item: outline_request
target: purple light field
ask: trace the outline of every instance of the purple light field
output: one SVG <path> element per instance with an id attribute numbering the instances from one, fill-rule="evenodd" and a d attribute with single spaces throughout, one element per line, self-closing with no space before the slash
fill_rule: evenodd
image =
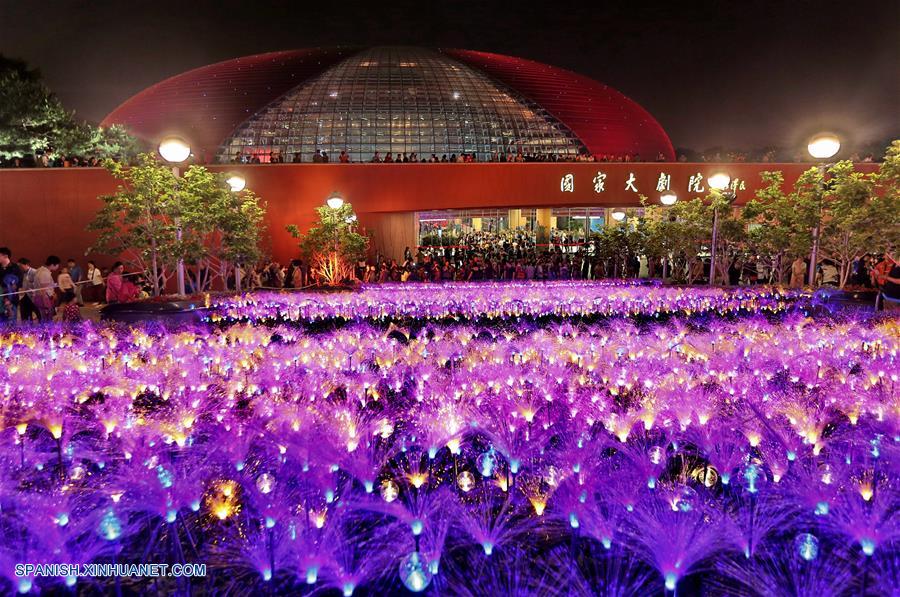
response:
<path id="1" fill-rule="evenodd" d="M 829 312 L 807 294 L 763 288 L 726 290 L 583 283 L 366 287 L 358 293 L 250 294 L 213 304 L 206 321 L 188 326 L 78 324 L 0 330 L 2 421 L 0 440 L 0 580 L 4 593 L 87 594 L 243 594 L 385 595 L 412 592 L 453 595 L 892 595 L 900 584 L 900 484 L 899 320 L 869 312 Z M 69 563 L 205 562 L 206 578 L 16 577 L 16 562 Z"/>

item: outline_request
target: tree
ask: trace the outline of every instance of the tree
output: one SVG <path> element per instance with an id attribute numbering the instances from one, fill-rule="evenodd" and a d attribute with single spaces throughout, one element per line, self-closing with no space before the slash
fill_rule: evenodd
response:
<path id="1" fill-rule="evenodd" d="M 900 203 L 897 199 L 896 180 L 892 180 L 891 172 L 896 165 L 889 164 L 874 175 L 856 172 L 852 162 L 842 161 L 829 168 L 830 179 L 824 192 L 825 210 L 821 243 L 823 252 L 838 265 L 840 288 L 844 288 L 849 279 L 854 261 L 869 252 L 880 252 L 894 246 L 900 239 L 900 230 L 896 223 Z M 888 154 L 887 160 L 896 160 L 897 156 Z"/>
<path id="2" fill-rule="evenodd" d="M 221 174 L 211 172 L 201 166 L 190 166 L 181 177 L 151 154 L 139 154 L 137 166 L 130 167 L 108 160 L 106 166 L 114 176 L 123 182 L 115 194 L 99 197 L 104 204 L 88 228 L 99 233 L 97 242 L 91 250 L 122 256 L 138 269 L 149 273 L 155 297 L 159 295 L 172 275 L 179 260 L 198 266 L 194 288 L 204 289 L 209 280 L 200 274 L 205 264 L 217 272 L 225 289 L 230 264 L 255 262 L 259 255 L 258 245 L 264 213 L 257 196 L 250 191 L 233 193 Z"/>
<path id="3" fill-rule="evenodd" d="M 300 239 L 299 246 L 302 254 L 307 260 L 315 274 L 328 285 L 337 285 L 346 279 L 352 278 L 354 262 L 365 257 L 369 243 L 368 237 L 357 232 L 354 228 L 356 217 L 351 204 L 346 202 L 337 210 L 328 206 L 317 207 L 318 222 L 304 234 L 300 232 L 296 225 L 289 225 L 285 228 L 296 238 Z"/>
<path id="4" fill-rule="evenodd" d="M 784 177 L 780 171 L 768 171 L 760 174 L 764 185 L 743 208 L 742 217 L 748 225 L 747 237 L 750 248 L 756 253 L 770 260 L 770 266 L 774 273 L 774 279 L 779 282 L 783 281 L 792 258 L 809 254 L 812 240 L 810 229 L 816 213 L 815 197 L 806 190 L 807 181 L 800 182 L 791 193 L 784 193 Z M 815 179 L 810 182 L 815 185 Z"/>
<path id="5" fill-rule="evenodd" d="M 0 157 L 6 158 L 31 156 L 43 153 L 61 155 L 91 155 L 100 158 L 117 158 L 127 160 L 134 158 L 137 152 L 137 141 L 118 126 L 103 128 L 93 126 L 77 119 L 73 112 L 67 111 L 58 99 L 43 83 L 39 71 L 29 68 L 25 62 L 0 56 Z"/>

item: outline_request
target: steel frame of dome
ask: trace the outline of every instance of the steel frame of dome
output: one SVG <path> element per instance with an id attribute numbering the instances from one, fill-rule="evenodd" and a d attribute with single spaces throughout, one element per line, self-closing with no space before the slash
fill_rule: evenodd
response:
<path id="1" fill-rule="evenodd" d="M 329 73 L 367 53 L 396 51 L 397 63 L 402 62 L 401 52 L 424 57 L 440 66 L 454 65 L 467 74 L 462 78 L 480 91 L 476 99 L 481 108 L 478 126 L 491 124 L 488 117 L 500 110 L 492 99 L 485 110 L 484 95 L 499 94 L 525 112 L 523 134 L 513 127 L 514 138 L 496 145 L 498 152 L 502 147 L 549 152 L 554 147 L 564 154 L 585 151 L 596 156 L 638 154 L 645 159 L 674 159 L 674 149 L 664 130 L 646 110 L 616 90 L 576 73 L 525 59 L 474 51 L 446 49 L 438 50 L 375 48 L 371 49 L 335 48 L 275 52 L 234 59 L 195 69 L 160 82 L 125 101 L 104 119 L 103 125 L 123 124 L 139 137 L 154 142 L 166 134 L 176 133 L 188 138 L 196 152 L 209 162 L 245 125 L 285 98 L 315 89 L 316 80 L 327 81 Z M 395 111 L 390 106 L 381 112 L 393 119 L 415 119 L 418 126 L 435 108 Z M 439 95 L 437 106 L 453 102 L 452 81 L 431 80 L 427 85 Z M 468 128 L 473 148 L 482 160 L 495 146 Z M 424 153 L 450 153 L 450 145 L 437 147 L 434 132 L 422 145 L 435 149 Z M 329 147 L 338 148 L 340 139 L 321 138 L 321 142 L 339 141 Z M 306 125 L 299 131 L 301 143 L 306 132 Z M 375 95 L 386 86 L 374 85 Z M 361 149 L 354 159 L 365 159 Z M 332 108 L 328 113 L 332 120 L 337 113 Z M 396 152 L 410 139 L 406 135 Z M 433 130 L 435 121 L 423 124 Z M 460 152 L 468 147 L 463 138 Z M 387 88 L 394 82 L 389 75 Z M 459 130 L 465 137 L 465 125 Z M 395 81 L 404 83 L 401 75 Z"/>
<path id="2" fill-rule="evenodd" d="M 272 152 L 297 155 L 301 161 L 311 161 L 315 152 L 321 149 L 332 155 L 345 150 L 353 161 L 370 161 L 375 154 L 416 154 L 420 157 L 475 153 L 482 161 L 497 153 L 553 154 L 572 157 L 587 151 L 574 134 L 548 114 L 511 90 L 505 89 L 484 74 L 438 52 L 417 48 L 378 47 L 357 53 L 280 97 L 246 121 L 225 141 L 219 152 L 219 161 L 226 162 L 241 157 L 261 156 L 261 161 L 267 161 Z"/>

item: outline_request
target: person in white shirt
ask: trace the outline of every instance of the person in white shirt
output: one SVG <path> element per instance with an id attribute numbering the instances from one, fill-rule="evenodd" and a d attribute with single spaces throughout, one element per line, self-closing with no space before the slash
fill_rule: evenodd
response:
<path id="1" fill-rule="evenodd" d="M 56 284 L 53 278 L 53 273 L 59 270 L 61 261 L 58 256 L 51 255 L 47 259 L 44 265 L 37 269 L 35 277 L 35 289 L 32 295 L 32 299 L 38 311 L 40 321 L 52 321 L 55 310 L 55 293 Z"/>
<path id="2" fill-rule="evenodd" d="M 104 283 L 101 270 L 97 267 L 93 261 L 88 261 L 85 279 L 87 283 L 83 291 L 85 301 L 92 302 L 98 302 L 102 301 L 105 294 L 102 287 Z"/>
<path id="3" fill-rule="evenodd" d="M 57 284 L 59 288 L 60 292 L 65 292 L 72 289 L 73 293 L 75 289 L 75 285 L 67 267 L 62 267 L 59 274 L 57 278 Z"/>

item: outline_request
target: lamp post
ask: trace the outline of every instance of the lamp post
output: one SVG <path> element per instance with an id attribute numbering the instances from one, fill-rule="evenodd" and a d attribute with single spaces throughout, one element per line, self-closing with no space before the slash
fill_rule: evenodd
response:
<path id="1" fill-rule="evenodd" d="M 246 186 L 246 181 L 244 177 L 237 173 L 228 173 L 225 183 L 226 182 L 233 193 L 240 193 Z M 239 294 L 241 291 L 241 263 L 235 263 L 235 289 Z"/>
<path id="2" fill-rule="evenodd" d="M 731 181 L 730 176 L 724 172 L 719 172 L 712 175 L 708 178 L 708 182 L 715 194 L 724 197 L 729 200 L 729 203 L 734 200 L 734 194 L 727 192 Z M 711 258 L 708 286 L 714 286 L 715 282 L 716 254 L 718 230 L 718 205 L 714 203 L 714 214 L 710 255 L 710 260 Z M 718 197 L 714 197 L 715 202 Z"/>
<path id="3" fill-rule="evenodd" d="M 677 194 L 670 190 L 666 190 L 660 196 L 660 203 L 665 206 L 670 207 L 676 203 L 678 199 Z M 664 284 L 667 277 L 668 269 L 669 251 L 667 250 L 663 260 L 663 267 L 662 278 Z"/>
<path id="4" fill-rule="evenodd" d="M 813 137 L 808 143 L 807 149 L 812 158 L 817 159 L 817 165 L 822 181 L 822 185 L 819 189 L 817 196 L 817 217 L 813 233 L 813 239 L 808 272 L 808 285 L 814 288 L 821 229 L 821 221 L 822 205 L 824 198 L 824 181 L 827 165 L 826 161 L 836 155 L 840 149 L 840 140 L 836 135 L 829 133 L 822 133 Z"/>
<path id="5" fill-rule="evenodd" d="M 175 136 L 171 136 L 163 139 L 158 146 L 158 153 L 164 160 L 172 165 L 172 171 L 177 180 L 181 176 L 178 165 L 187 160 L 190 155 L 191 151 L 190 145 L 182 138 Z M 185 296 L 185 275 L 183 259 L 179 258 L 177 265 L 177 290 L 179 295 Z M 182 238 L 182 232 L 179 220 L 180 219 L 176 218 L 176 238 L 180 242 Z M 155 286 L 159 282 L 155 282 Z"/>
<path id="6" fill-rule="evenodd" d="M 343 207 L 344 201 L 342 197 L 336 193 L 332 193 L 326 200 L 326 205 L 332 210 L 336 212 Z M 337 266 L 338 262 L 339 229 L 340 223 L 338 223 L 334 229 L 334 259 L 335 267 Z M 336 218 L 338 214 L 334 214 Z"/>

